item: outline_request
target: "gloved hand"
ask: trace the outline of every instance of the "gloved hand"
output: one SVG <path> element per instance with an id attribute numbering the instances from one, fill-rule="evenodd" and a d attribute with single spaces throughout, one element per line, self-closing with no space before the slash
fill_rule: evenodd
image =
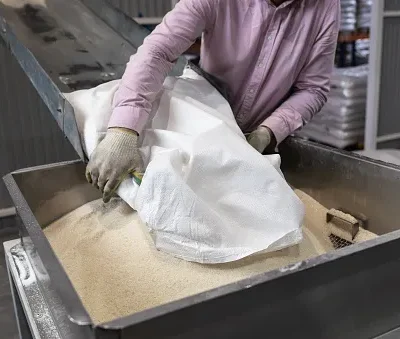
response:
<path id="1" fill-rule="evenodd" d="M 264 153 L 267 149 L 270 153 L 274 152 L 276 145 L 275 137 L 274 136 L 271 130 L 267 127 L 263 126 L 259 126 L 256 130 L 249 134 L 247 138 L 248 143 L 260 153 Z"/>
<path id="2" fill-rule="evenodd" d="M 91 156 L 86 171 L 86 178 L 93 186 L 98 187 L 103 194 L 103 201 L 108 202 L 123 180 L 130 174 L 136 171 L 141 173 L 143 169 L 143 163 L 138 150 L 138 134 L 134 131 L 122 128 L 109 128 L 104 138 L 97 147 Z"/>

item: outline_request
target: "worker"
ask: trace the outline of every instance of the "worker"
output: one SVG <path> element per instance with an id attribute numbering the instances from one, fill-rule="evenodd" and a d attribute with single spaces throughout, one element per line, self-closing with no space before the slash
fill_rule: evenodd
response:
<path id="1" fill-rule="evenodd" d="M 145 40 L 143 44 L 131 58 L 115 95 L 113 110 L 106 135 L 91 156 L 86 172 L 87 180 L 102 191 L 104 201 L 108 201 L 121 182 L 133 171 L 143 171 L 142 162 L 138 149 L 138 137 L 149 117 L 153 102 L 161 89 L 164 81 L 178 57 L 190 47 L 198 37 L 202 36 L 200 67 L 206 72 L 226 84 L 230 94 L 230 103 L 238 125 L 247 136 L 248 142 L 260 152 L 271 151 L 288 136 L 311 120 L 326 102 L 333 65 L 339 26 L 340 0 L 180 0 L 174 8 Z"/>

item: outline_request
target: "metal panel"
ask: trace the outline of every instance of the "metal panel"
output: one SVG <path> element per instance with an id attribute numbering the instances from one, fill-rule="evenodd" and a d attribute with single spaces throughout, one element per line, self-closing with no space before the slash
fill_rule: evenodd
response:
<path id="1" fill-rule="evenodd" d="M 369 158 L 361 157 L 355 154 L 312 143 L 299 139 L 289 139 L 279 147 L 282 158 L 282 170 L 287 181 L 293 186 L 304 191 L 328 209 L 333 208 L 347 211 L 351 214 L 367 221 L 367 229 L 379 235 L 385 234 L 399 229 L 396 215 L 400 213 L 398 206 L 399 196 L 396 186 L 400 176 L 400 167 L 373 160 Z"/>
<path id="2" fill-rule="evenodd" d="M 387 333 L 382 335 L 375 339 L 398 339 L 400 336 L 400 329 L 398 328 L 399 329 L 395 329 Z"/>
<path id="3" fill-rule="evenodd" d="M 68 160 L 76 159 L 78 157 L 70 145 L 65 139 L 49 111 L 8 49 L 0 38 L 0 137 L 0 176 L 19 168 Z M 0 188 L 0 209 L 13 206 L 2 182 Z"/>
<path id="4" fill-rule="evenodd" d="M 387 11 L 396 11 L 400 10 L 400 0 L 385 0 L 384 10 Z M 380 0 L 373 0 L 376 1 L 382 1 Z"/>
<path id="5" fill-rule="evenodd" d="M 120 9 L 129 16 L 134 17 L 144 16 L 145 17 L 163 17 L 167 12 L 171 10 L 171 0 L 109 0 L 111 4 Z"/>
<path id="6" fill-rule="evenodd" d="M 388 17 L 384 19 L 383 28 L 381 70 L 381 81 L 379 107 L 378 136 L 394 134 L 400 132 L 400 94 L 400 64 L 399 60 L 400 50 L 400 42 L 399 38 L 400 34 L 400 17 Z"/>

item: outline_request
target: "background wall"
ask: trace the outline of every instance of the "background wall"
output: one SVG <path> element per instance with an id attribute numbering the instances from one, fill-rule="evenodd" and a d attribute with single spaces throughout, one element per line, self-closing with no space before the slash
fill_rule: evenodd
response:
<path id="1" fill-rule="evenodd" d="M 400 43 L 400 13 L 395 16 L 386 16 L 383 20 L 382 45 L 382 52 L 381 63 L 379 109 L 378 136 L 392 135 L 400 132 Z M 385 0 L 385 11 L 400 11 L 400 0 Z M 400 145 L 400 139 L 397 144 Z"/>
<path id="2" fill-rule="evenodd" d="M 399 56 L 400 52 L 400 0 L 373 1 L 371 34 L 370 71 L 368 85 L 366 130 L 365 137 L 365 148 L 368 150 L 374 150 L 378 148 L 400 148 L 400 60 Z"/>

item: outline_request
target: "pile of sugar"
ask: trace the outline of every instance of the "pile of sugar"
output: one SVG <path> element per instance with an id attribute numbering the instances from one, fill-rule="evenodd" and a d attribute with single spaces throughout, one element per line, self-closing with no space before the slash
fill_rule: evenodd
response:
<path id="1" fill-rule="evenodd" d="M 331 251 L 333 247 L 327 230 L 323 227 L 327 209 L 301 191 L 295 191 L 306 206 L 306 216 L 304 224 L 304 239 L 301 244 L 273 253 L 255 255 L 236 262 L 218 265 L 204 265 L 183 261 L 156 250 L 146 228 L 139 219 L 136 212 L 118 198 L 105 205 L 99 199 L 84 205 L 51 224 L 44 231 L 51 245 L 63 266 L 87 310 L 95 323 L 101 323 L 154 307 L 274 269 Z"/>

